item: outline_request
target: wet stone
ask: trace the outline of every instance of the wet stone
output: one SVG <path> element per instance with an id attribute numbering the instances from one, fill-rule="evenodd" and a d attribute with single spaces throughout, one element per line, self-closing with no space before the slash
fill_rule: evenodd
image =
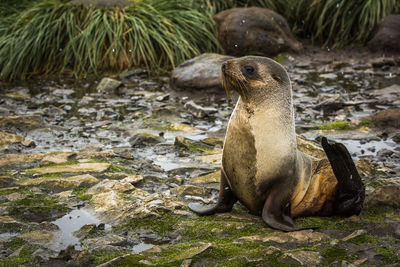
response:
<path id="1" fill-rule="evenodd" d="M 252 236 L 242 237 L 238 239 L 238 242 L 242 242 L 246 241 L 251 242 L 255 241 L 262 242 L 269 242 L 271 241 L 279 243 L 296 242 L 302 243 L 307 242 L 316 242 L 330 239 L 329 236 L 323 233 L 317 232 L 310 230 L 303 230 L 301 231 L 292 232 L 286 233 L 277 233 L 265 236 Z"/>
<path id="2" fill-rule="evenodd" d="M 121 180 L 121 181 L 105 179 L 96 185 L 88 189 L 87 194 L 95 194 L 102 193 L 110 191 L 114 191 L 120 193 L 126 193 L 135 190 L 135 187 L 130 183 L 125 180 Z"/>
<path id="3" fill-rule="evenodd" d="M 186 108 L 191 114 L 197 118 L 203 118 L 209 115 L 217 112 L 217 109 L 209 107 L 203 107 L 197 104 L 193 101 L 192 100 L 186 103 L 185 102 L 184 108 Z"/>
<path id="4" fill-rule="evenodd" d="M 123 82 L 110 78 L 103 78 L 100 82 L 97 87 L 97 90 L 101 92 L 110 92 L 116 89 L 123 84 L 121 83 Z"/>
<path id="5" fill-rule="evenodd" d="M 30 179 L 18 182 L 15 184 L 22 186 L 36 186 L 45 188 L 50 190 L 57 191 L 63 191 L 69 189 L 73 189 L 81 187 L 88 186 L 95 184 L 99 182 L 99 180 L 91 175 L 85 174 L 86 175 L 81 175 L 64 178 L 42 178 Z"/>
<path id="6" fill-rule="evenodd" d="M 219 183 L 221 174 L 221 170 L 220 172 L 219 170 L 212 173 L 205 175 L 193 178 L 191 181 L 192 181 L 192 183 L 200 184 L 211 183 Z"/>
<path id="7" fill-rule="evenodd" d="M 22 136 L 13 134 L 0 131 L 0 149 L 6 148 L 11 144 L 18 143 L 24 140 L 24 139 Z"/>
<path id="8" fill-rule="evenodd" d="M 190 185 L 184 185 L 171 189 L 171 192 L 181 196 L 188 195 L 196 195 L 201 196 L 205 194 L 206 193 L 204 188 Z"/>
<path id="9" fill-rule="evenodd" d="M 322 258 L 319 253 L 320 252 L 308 251 L 296 251 L 294 252 L 284 253 L 279 259 L 282 263 L 289 264 L 305 266 L 316 266 L 320 264 L 322 260 Z"/>
<path id="10" fill-rule="evenodd" d="M 109 163 L 77 163 L 79 164 L 63 165 L 58 165 L 46 167 L 37 168 L 28 170 L 29 172 L 34 173 L 38 173 L 43 174 L 52 173 L 73 172 L 102 172 L 106 170 L 110 165 Z"/>
<path id="11" fill-rule="evenodd" d="M 376 188 L 375 191 L 370 194 L 366 197 L 365 203 L 365 207 L 371 207 L 377 205 L 386 205 L 391 206 L 395 208 L 400 208 L 400 186 L 389 185 Z"/>
<path id="12" fill-rule="evenodd" d="M 180 260 L 189 259 L 199 255 L 212 248 L 214 245 L 210 243 L 205 243 L 207 244 L 199 244 L 190 248 L 185 251 L 183 251 L 180 255 L 175 257 L 174 260 Z"/>

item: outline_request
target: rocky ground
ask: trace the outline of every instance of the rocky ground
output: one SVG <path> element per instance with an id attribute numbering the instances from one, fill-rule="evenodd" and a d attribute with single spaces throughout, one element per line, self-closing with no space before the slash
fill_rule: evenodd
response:
<path id="1" fill-rule="evenodd" d="M 251 215 L 238 203 L 233 212 L 200 218 L 187 209 L 187 202 L 214 203 L 217 195 L 222 142 L 233 104 L 226 101 L 223 92 L 212 93 L 171 91 L 167 77 L 155 77 L 144 71 L 138 70 L 122 73 L 112 79 L 104 79 L 36 81 L 28 83 L 0 84 L 0 230 L 0 266 L 56 266 L 124 266 L 151 265 L 174 266 L 225 266 L 330 265 L 334 266 L 367 265 L 399 266 L 400 260 L 400 110 L 400 59 L 375 58 L 310 49 L 304 56 L 282 55 L 275 58 L 287 67 L 293 82 L 299 148 L 319 158 L 325 155 L 315 142 L 322 136 L 345 143 L 355 160 L 366 185 L 367 196 L 366 207 L 359 216 L 322 218 L 312 217 L 296 219 L 296 223 L 305 226 L 319 226 L 317 230 L 284 233 L 267 228 L 260 218 Z"/>

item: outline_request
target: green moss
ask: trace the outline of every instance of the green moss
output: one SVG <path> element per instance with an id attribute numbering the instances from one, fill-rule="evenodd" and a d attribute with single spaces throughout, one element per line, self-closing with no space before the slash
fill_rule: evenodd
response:
<path id="1" fill-rule="evenodd" d="M 341 262 L 341 261 L 346 259 L 347 258 L 347 254 L 345 249 L 341 247 L 328 247 L 323 250 L 321 254 L 329 263 L 333 263 L 331 262 L 336 261 Z"/>
<path id="2" fill-rule="evenodd" d="M 36 248 L 34 246 L 30 245 L 25 245 L 22 249 L 19 254 L 19 256 L 9 257 L 2 259 L 0 259 L 0 266 L 20 266 L 24 264 L 29 262 L 29 266 L 38 266 L 39 264 L 38 262 L 32 255 Z M 22 240 L 22 242 L 20 241 L 16 241 L 17 243 L 9 246 L 14 246 L 15 250 L 19 248 L 26 243 Z"/>
<path id="3" fill-rule="evenodd" d="M 175 216 L 171 214 L 167 213 L 161 213 L 161 218 L 157 217 L 137 218 L 132 219 L 127 222 L 121 225 L 115 227 L 116 230 L 137 229 L 142 228 L 155 230 L 159 234 L 164 237 L 167 233 L 173 230 L 173 226 L 179 221 L 181 220 L 181 216 Z"/>
<path id="4" fill-rule="evenodd" d="M 16 238 L 12 240 L 4 243 L 5 248 L 9 248 L 14 251 L 16 250 L 26 243 L 23 239 L 19 238 Z"/>
<path id="5" fill-rule="evenodd" d="M 360 223 L 356 222 L 344 221 L 342 217 L 338 217 L 332 216 L 334 217 L 307 217 L 297 218 L 295 223 L 306 227 L 317 227 L 321 229 L 351 229 L 360 225 Z"/>
<path id="6" fill-rule="evenodd" d="M 349 240 L 351 243 L 359 245 L 367 243 L 374 244 L 377 242 L 378 238 L 376 236 L 370 235 L 361 235 L 359 236 L 358 236 Z"/>
<path id="7" fill-rule="evenodd" d="M 372 121 L 368 119 L 363 119 L 361 123 L 361 126 L 366 127 L 370 127 L 372 122 Z"/>
<path id="8" fill-rule="evenodd" d="M 78 161 L 74 160 L 75 161 L 71 161 L 60 163 L 50 163 L 41 165 L 41 167 L 48 167 L 61 166 L 65 166 L 77 164 L 79 163 Z"/>
<path id="9" fill-rule="evenodd" d="M 377 247 L 377 252 L 382 255 L 383 255 L 383 262 L 386 264 L 391 264 L 400 263 L 399 255 L 398 254 L 394 249 L 388 248 Z"/>
<path id="10" fill-rule="evenodd" d="M 54 199 L 44 197 L 40 195 L 33 195 L 29 197 L 21 200 L 12 202 L 8 210 L 8 214 L 11 216 L 15 216 L 19 217 L 24 220 L 30 221 L 32 216 L 39 217 L 47 217 L 54 213 L 64 213 L 70 210 L 67 206 L 58 203 L 58 201 Z"/>
<path id="11" fill-rule="evenodd" d="M 86 194 L 87 190 L 88 192 L 89 187 L 85 187 L 81 188 L 75 188 L 72 193 L 72 194 L 76 195 L 76 199 L 80 201 L 87 201 L 91 200 L 91 199 L 93 195 L 89 194 Z"/>
<path id="12" fill-rule="evenodd" d="M 364 222 L 371 223 L 381 223 L 385 221 L 387 215 L 389 214 L 393 214 L 397 211 L 393 208 L 388 206 L 383 206 L 379 205 L 381 206 L 376 206 L 366 209 L 364 209 L 360 215 Z"/>
<path id="13" fill-rule="evenodd" d="M 124 167 L 124 166 L 116 164 L 112 164 L 104 171 L 107 172 L 121 172 L 132 175 L 138 174 L 135 171 Z"/>
<path id="14" fill-rule="evenodd" d="M 319 129 L 324 130 L 350 130 L 350 123 L 352 122 L 346 121 L 336 121 L 332 122 L 325 122 L 319 125 L 318 126 Z"/>

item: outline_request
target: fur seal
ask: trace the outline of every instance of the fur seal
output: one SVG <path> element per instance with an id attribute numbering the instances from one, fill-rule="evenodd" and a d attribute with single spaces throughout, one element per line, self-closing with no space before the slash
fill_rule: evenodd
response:
<path id="1" fill-rule="evenodd" d="M 227 60 L 222 66 L 222 79 L 228 95 L 234 89 L 240 95 L 228 124 L 223 150 L 219 197 L 216 204 L 210 207 L 190 202 L 188 208 L 200 215 L 210 215 L 216 213 L 230 211 L 237 199 L 254 214 L 260 215 L 269 227 L 284 231 L 297 231 L 305 228 L 294 223 L 292 218 L 313 215 L 326 216 L 337 215 L 348 216 L 361 213 L 365 194 L 365 188 L 348 151 L 343 144 L 328 141 L 325 137 L 321 142 L 328 159 L 318 159 L 303 153 L 297 150 L 291 84 L 288 74 L 280 64 L 266 57 L 248 56 L 240 58 Z"/>

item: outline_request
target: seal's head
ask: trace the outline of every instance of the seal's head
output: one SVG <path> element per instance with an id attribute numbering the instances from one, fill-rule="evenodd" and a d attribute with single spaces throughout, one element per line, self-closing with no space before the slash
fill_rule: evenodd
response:
<path id="1" fill-rule="evenodd" d="M 280 64 L 269 58 L 256 56 L 248 56 L 239 58 L 227 60 L 221 67 L 222 73 L 222 81 L 229 98 L 232 94 L 232 90 L 237 91 L 245 102 L 257 102 L 262 101 L 274 95 L 287 96 L 284 98 L 291 98 L 291 91 L 290 80 L 286 71 Z"/>

